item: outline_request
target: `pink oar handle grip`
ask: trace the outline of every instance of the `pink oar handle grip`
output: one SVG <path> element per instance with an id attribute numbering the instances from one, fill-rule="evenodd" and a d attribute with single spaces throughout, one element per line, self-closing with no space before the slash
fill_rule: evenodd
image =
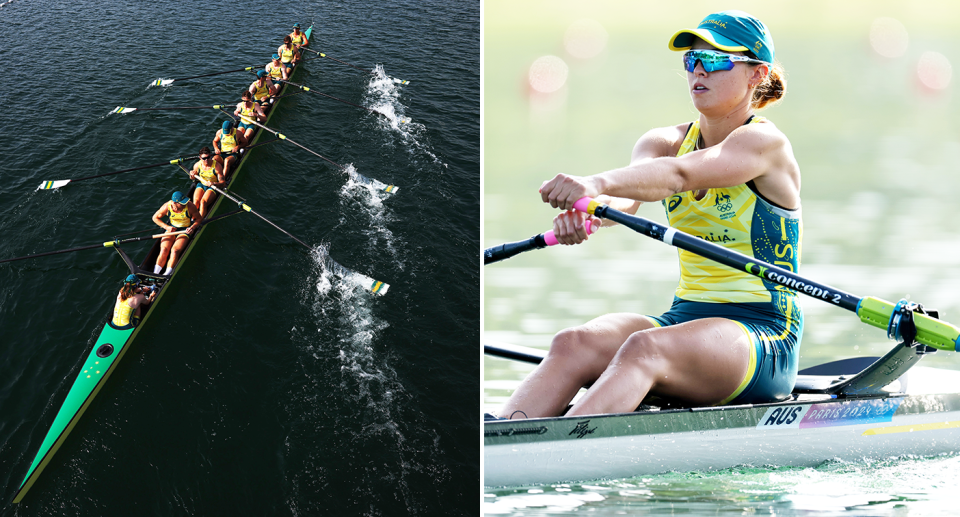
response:
<path id="1" fill-rule="evenodd" d="M 555 245 L 559 243 L 556 238 L 553 230 L 549 230 L 543 234 L 544 242 L 549 246 Z M 585 228 L 588 235 L 594 234 L 599 227 L 594 227 L 589 220 L 585 222 Z"/>
<path id="2" fill-rule="evenodd" d="M 590 214 L 590 205 L 593 201 L 593 199 L 589 197 L 583 197 L 574 203 L 574 209 L 586 213 Z M 552 230 L 543 233 L 544 241 L 548 246 L 552 246 L 558 244 L 558 242 Z M 590 221 L 588 219 L 585 223 L 586 234 L 590 235 L 596 232 L 599 227 L 593 227 Z"/>

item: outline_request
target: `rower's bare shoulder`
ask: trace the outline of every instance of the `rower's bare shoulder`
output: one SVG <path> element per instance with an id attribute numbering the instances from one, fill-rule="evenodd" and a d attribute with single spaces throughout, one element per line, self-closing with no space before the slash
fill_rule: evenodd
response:
<path id="1" fill-rule="evenodd" d="M 638 139 L 634 147 L 631 159 L 631 162 L 641 159 L 657 158 L 667 156 L 675 156 L 685 137 L 689 123 L 685 123 L 674 126 L 670 126 L 655 128 L 648 131 Z"/>

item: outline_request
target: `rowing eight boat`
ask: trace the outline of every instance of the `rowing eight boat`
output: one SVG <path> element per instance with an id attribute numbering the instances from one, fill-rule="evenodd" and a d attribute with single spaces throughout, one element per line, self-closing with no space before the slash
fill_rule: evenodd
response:
<path id="1" fill-rule="evenodd" d="M 113 306 L 102 330 L 65 399 L 14 497 L 13 503 L 19 503 L 29 490 L 113 371 L 148 319 L 195 246 L 209 222 L 241 212 L 237 210 L 225 213 L 229 203 L 224 204 L 224 196 L 219 196 L 205 222 L 189 241 L 171 277 L 155 275 L 152 271 L 160 250 L 160 240 L 156 242 L 139 266 L 135 265 L 128 255 L 118 246 L 113 246 L 132 272 L 138 275 L 145 284 L 155 286 L 159 291 L 153 302 L 144 306 L 142 319 L 139 325 L 130 329 L 118 329 L 111 325 Z M 249 153 L 243 153 L 227 183 L 228 189 L 239 176 Z M 249 146 L 256 145 L 265 131 L 258 128 Z M 277 109 L 278 99 L 267 113 L 266 126 Z M 376 282 L 369 289 L 375 293 L 382 288 L 382 283 Z M 304 32 L 309 40 L 312 32 L 312 26 Z M 281 96 L 287 88 L 285 84 L 280 92 Z M 291 77 L 296 73 L 299 65 L 291 73 Z M 170 162 L 178 164 L 183 159 Z M 194 183 L 188 192 L 196 188 Z"/>

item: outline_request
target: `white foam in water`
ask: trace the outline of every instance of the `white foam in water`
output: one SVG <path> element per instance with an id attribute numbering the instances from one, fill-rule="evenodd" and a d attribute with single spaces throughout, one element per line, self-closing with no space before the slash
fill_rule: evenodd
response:
<path id="1" fill-rule="evenodd" d="M 404 113 L 405 107 L 399 102 L 400 88 L 384 71 L 382 65 L 378 64 L 373 70 L 374 74 L 368 85 L 365 95 L 365 104 L 378 111 L 382 112 L 387 115 L 388 119 L 381 119 L 381 123 L 400 134 L 406 144 L 410 146 L 412 150 L 418 150 L 431 157 L 433 161 L 447 167 L 444 163 L 421 142 L 421 136 L 426 128 L 423 124 L 412 122 L 400 123 L 400 119 L 409 120 Z"/>
<path id="2" fill-rule="evenodd" d="M 379 187 L 361 181 L 359 176 L 352 164 L 348 164 L 345 168 L 349 178 L 341 190 L 341 196 L 358 204 L 371 219 L 364 225 L 367 229 L 363 232 L 371 237 L 370 246 L 376 248 L 378 252 L 386 251 L 392 258 L 397 259 L 397 251 L 393 245 L 394 239 L 393 233 L 387 227 L 387 223 L 393 221 L 392 213 L 384 203 L 384 200 L 393 195 L 385 192 Z M 398 263 L 402 270 L 402 264 Z"/>

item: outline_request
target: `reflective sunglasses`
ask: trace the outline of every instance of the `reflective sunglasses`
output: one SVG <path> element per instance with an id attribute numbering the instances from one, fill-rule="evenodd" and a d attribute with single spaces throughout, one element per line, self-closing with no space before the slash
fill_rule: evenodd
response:
<path id="1" fill-rule="evenodd" d="M 199 158 L 204 161 L 212 159 L 214 157 L 213 156 L 208 156 L 210 155 L 206 156 L 200 156 Z"/>
<path id="2" fill-rule="evenodd" d="M 736 62 L 745 62 L 751 64 L 766 64 L 765 62 L 743 56 L 733 55 L 715 50 L 698 49 L 686 51 L 683 55 L 683 60 L 685 71 L 693 73 L 696 66 L 697 61 L 701 62 L 705 72 L 713 72 L 719 70 L 727 71 L 733 69 Z"/>

